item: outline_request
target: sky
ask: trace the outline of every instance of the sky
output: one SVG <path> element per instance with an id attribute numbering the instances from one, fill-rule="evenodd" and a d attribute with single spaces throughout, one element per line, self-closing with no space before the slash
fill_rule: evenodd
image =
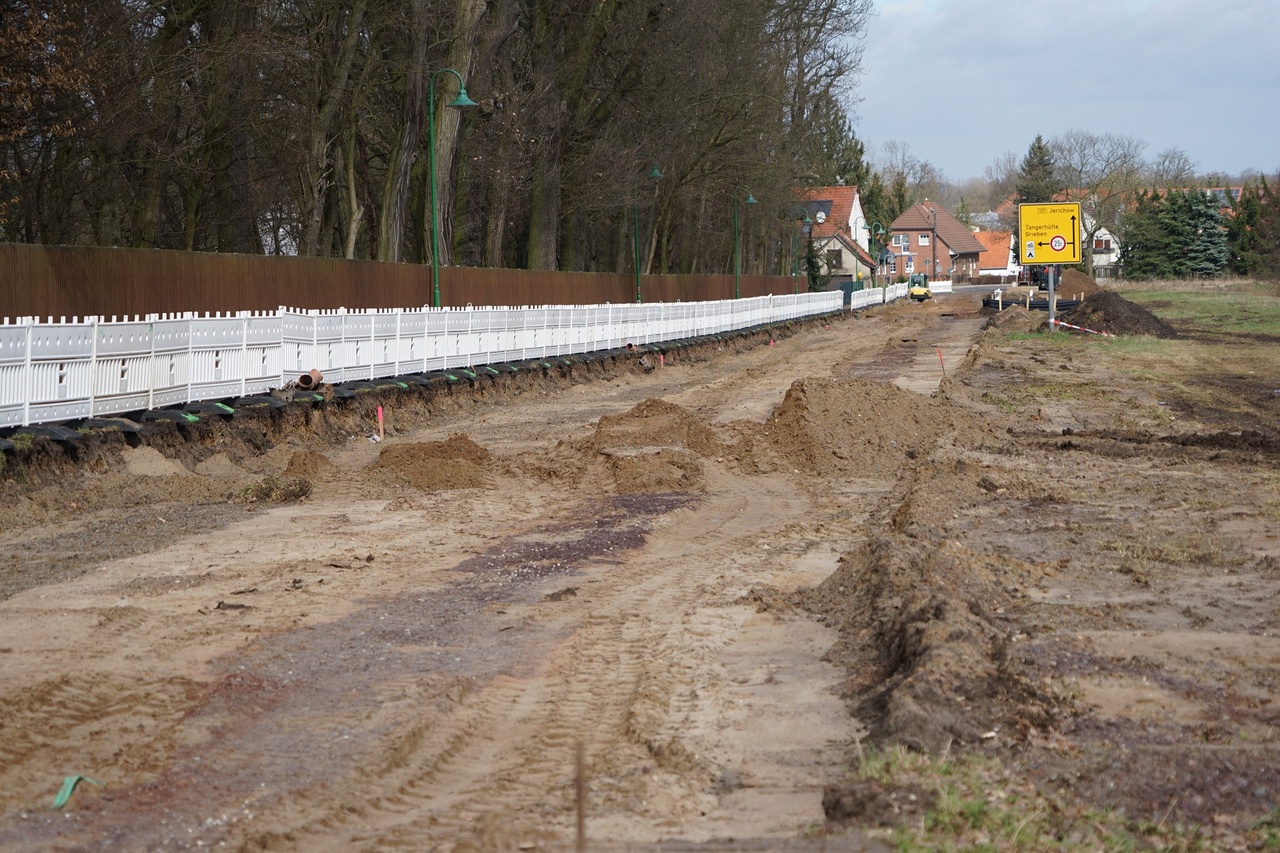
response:
<path id="1" fill-rule="evenodd" d="M 929 161 L 955 183 L 978 176 L 1003 153 L 1012 151 L 1021 160 L 1035 136 L 1077 130 L 1134 136 L 1148 143 L 1147 158 L 1174 146 L 1186 152 L 1201 172 L 1280 171 L 1280 0 L 876 0 L 877 13 L 870 20 L 864 46 L 862 75 L 853 107 L 855 130 L 874 157 L 887 140 L 904 141 L 917 159 Z"/>

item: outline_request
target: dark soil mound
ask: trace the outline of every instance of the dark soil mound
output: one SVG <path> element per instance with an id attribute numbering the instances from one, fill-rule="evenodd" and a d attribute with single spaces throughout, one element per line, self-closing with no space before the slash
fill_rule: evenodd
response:
<path id="1" fill-rule="evenodd" d="M 1146 309 L 1128 301 L 1112 291 L 1099 290 L 1086 298 L 1079 306 L 1061 315 L 1062 321 L 1096 331 L 1119 335 L 1143 335 L 1166 339 L 1178 338 L 1177 332 L 1173 328 Z"/>

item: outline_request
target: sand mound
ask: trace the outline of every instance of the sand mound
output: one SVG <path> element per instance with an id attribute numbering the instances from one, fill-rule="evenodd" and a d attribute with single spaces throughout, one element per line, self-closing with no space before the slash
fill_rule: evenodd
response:
<path id="1" fill-rule="evenodd" d="M 693 414 L 683 407 L 658 399 L 647 399 L 623 414 L 600 417 L 593 438 L 593 448 L 599 452 L 615 451 L 620 449 L 665 448 L 688 450 L 705 455 L 723 452 L 724 447 L 712 430 L 701 423 Z"/>
<path id="2" fill-rule="evenodd" d="M 207 476 L 242 476 L 245 472 L 231 460 L 225 452 L 218 452 L 194 466 L 197 473 Z"/>
<path id="3" fill-rule="evenodd" d="M 1143 335 L 1169 339 L 1179 337 L 1173 328 L 1146 309 L 1132 303 L 1111 291 L 1099 290 L 1085 299 L 1078 307 L 1062 314 L 1062 321 L 1097 331 L 1107 332 L 1116 335 Z"/>
<path id="4" fill-rule="evenodd" d="M 972 418 L 958 417 L 951 405 L 940 399 L 926 397 L 888 385 L 856 379 L 808 379 L 796 381 L 760 433 L 777 454 L 794 467 L 814 471 L 833 466 L 866 477 L 894 477 L 908 460 L 928 456 L 945 435 L 970 443 L 980 441 L 982 434 L 972 425 Z"/>
<path id="5" fill-rule="evenodd" d="M 1086 298 L 1104 289 L 1092 278 L 1083 272 L 1075 269 L 1067 269 L 1062 274 L 1062 279 L 1056 290 L 1059 299 L 1067 299 Z"/>
<path id="6" fill-rule="evenodd" d="M 657 493 L 701 491 L 704 487 L 704 474 L 701 457 L 723 453 L 727 449 L 712 430 L 697 420 L 695 415 L 683 407 L 659 399 L 648 399 L 624 413 L 600 417 L 587 449 L 605 460 L 616 491 L 621 494 Z"/>
<path id="7" fill-rule="evenodd" d="M 489 452 L 460 432 L 443 441 L 401 444 L 384 447 L 371 467 L 392 474 L 395 478 L 423 491 L 433 491 L 489 487 L 489 481 L 486 472 L 491 460 Z"/>
<path id="8" fill-rule="evenodd" d="M 703 491 L 705 484 L 702 464 L 699 458 L 691 453 L 664 449 L 631 455 L 614 456 L 610 458 L 610 467 L 617 494 L 657 494 L 698 492 Z"/>
<path id="9" fill-rule="evenodd" d="M 1044 322 L 1042 312 L 1032 312 L 1020 305 L 1015 305 L 1005 309 L 991 317 L 987 324 L 986 328 L 995 328 L 1007 333 L 1020 332 L 1032 332 L 1039 328 Z"/>
<path id="10" fill-rule="evenodd" d="M 336 469 L 332 462 L 325 456 L 315 451 L 305 450 L 293 453 L 284 471 L 284 476 L 297 478 L 316 479 L 322 479 L 335 473 Z"/>
<path id="11" fill-rule="evenodd" d="M 181 462 L 166 457 L 153 447 L 144 446 L 136 448 L 123 448 L 122 453 L 126 466 L 126 472 L 131 475 L 145 477 L 185 476 L 192 474 Z"/>

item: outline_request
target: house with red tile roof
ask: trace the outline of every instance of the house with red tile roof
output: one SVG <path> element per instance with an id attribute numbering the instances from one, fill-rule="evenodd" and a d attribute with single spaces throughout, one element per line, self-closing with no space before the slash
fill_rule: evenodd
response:
<path id="1" fill-rule="evenodd" d="M 977 274 L 979 259 L 984 247 L 969 228 L 936 204 L 927 200 L 909 208 L 890 224 L 890 250 L 893 254 L 895 275 L 926 273 L 931 281 L 954 279 L 968 279 Z"/>
<path id="2" fill-rule="evenodd" d="M 977 275 L 999 277 L 1002 283 L 1009 281 L 1017 281 L 1021 266 L 1017 261 L 1013 232 L 1007 231 L 979 231 L 972 234 L 983 246 L 983 250 L 979 257 Z"/>
<path id="3" fill-rule="evenodd" d="M 862 208 L 857 186 L 831 186 L 798 190 L 797 219 L 808 217 L 811 223 L 800 227 L 808 230 L 808 239 L 812 239 L 815 250 L 822 259 L 825 270 L 831 277 L 832 287 L 859 281 L 871 282 L 875 268 L 868 241 L 870 229 Z"/>

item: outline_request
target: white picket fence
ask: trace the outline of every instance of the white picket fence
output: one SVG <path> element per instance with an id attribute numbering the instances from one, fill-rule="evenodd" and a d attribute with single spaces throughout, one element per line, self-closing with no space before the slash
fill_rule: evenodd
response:
<path id="1" fill-rule="evenodd" d="M 835 291 L 702 302 L 569 306 L 317 311 L 287 309 L 219 315 L 151 315 L 122 320 L 94 317 L 57 321 L 26 318 L 0 323 L 0 428 L 45 424 L 255 395 L 284 386 L 316 368 L 332 383 L 564 355 L 700 336 L 841 310 L 842 293 Z M 905 297 L 905 285 L 854 293 L 854 309 Z"/>

